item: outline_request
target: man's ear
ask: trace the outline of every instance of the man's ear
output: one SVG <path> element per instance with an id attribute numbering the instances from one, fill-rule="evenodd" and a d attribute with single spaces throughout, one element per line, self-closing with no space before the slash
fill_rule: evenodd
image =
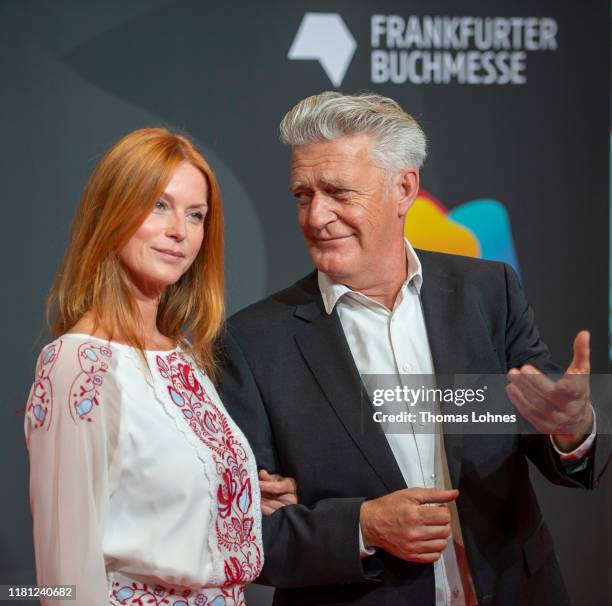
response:
<path id="1" fill-rule="evenodd" d="M 399 197 L 398 204 L 398 217 L 405 217 L 417 196 L 419 189 L 419 173 L 417 169 L 413 167 L 406 167 L 399 172 L 396 179 L 396 184 Z"/>

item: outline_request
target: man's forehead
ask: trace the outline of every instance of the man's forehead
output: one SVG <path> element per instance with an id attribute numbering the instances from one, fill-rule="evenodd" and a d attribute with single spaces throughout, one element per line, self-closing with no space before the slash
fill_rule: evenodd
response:
<path id="1" fill-rule="evenodd" d="M 292 151 L 292 162 L 304 160 L 308 161 L 319 157 L 339 160 L 344 158 L 367 157 L 371 150 L 373 142 L 370 136 L 362 134 L 342 137 L 332 140 L 324 140 L 295 146 Z"/>
<path id="2" fill-rule="evenodd" d="M 308 166 L 295 166 L 292 164 L 290 176 L 290 184 L 292 188 L 298 187 L 304 185 L 339 185 L 353 180 L 359 171 L 354 163 L 328 163 L 322 162 Z"/>
<path id="3" fill-rule="evenodd" d="M 354 176 L 356 171 L 363 167 L 363 163 L 372 163 L 370 152 L 369 140 L 358 140 L 354 138 L 345 138 L 332 141 L 320 142 L 298 146 L 293 149 L 291 161 L 291 185 L 298 182 L 315 180 L 328 182 L 332 184 L 336 181 Z"/>

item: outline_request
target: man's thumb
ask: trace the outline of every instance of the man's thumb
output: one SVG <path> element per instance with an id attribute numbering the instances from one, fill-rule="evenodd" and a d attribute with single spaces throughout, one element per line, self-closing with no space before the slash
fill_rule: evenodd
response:
<path id="1" fill-rule="evenodd" d="M 568 374 L 585 374 L 590 372 L 590 333 L 585 330 L 579 332 L 575 338 L 573 345 L 573 358 L 567 370 Z"/>

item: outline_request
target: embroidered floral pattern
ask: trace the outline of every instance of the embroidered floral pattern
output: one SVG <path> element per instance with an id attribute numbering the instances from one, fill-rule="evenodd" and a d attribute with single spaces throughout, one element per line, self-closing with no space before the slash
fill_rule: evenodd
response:
<path id="1" fill-rule="evenodd" d="M 78 359 L 81 371 L 74 380 L 71 386 L 69 396 L 69 408 L 72 419 L 75 423 L 80 420 L 92 421 L 93 412 L 98 405 L 99 388 L 102 384 L 104 374 L 108 369 L 108 365 L 105 359 L 109 359 L 112 355 L 111 349 L 89 342 L 80 345 L 77 352 Z"/>
<path id="2" fill-rule="evenodd" d="M 254 580 L 259 574 L 262 564 L 261 551 L 253 532 L 254 520 L 252 488 L 247 467 L 247 454 L 240 440 L 236 438 L 226 416 L 213 402 L 197 378 L 192 366 L 181 352 L 175 351 L 163 357 L 158 355 L 156 359 L 159 373 L 166 382 L 169 397 L 200 441 L 211 451 L 219 477 L 219 482 L 216 490 L 218 509 L 216 524 L 217 544 L 224 561 L 225 587 L 224 596 L 232 599 L 236 605 L 245 603 L 241 595 L 233 595 L 241 586 Z M 231 595 L 225 592 L 232 588 Z M 212 603 L 202 602 L 207 606 Z"/>
<path id="3" fill-rule="evenodd" d="M 38 359 L 35 374 L 35 379 L 31 389 L 29 401 L 26 408 L 26 414 L 30 420 L 32 429 L 43 427 L 49 430 L 52 416 L 53 406 L 53 388 L 49 377 L 52 369 L 57 359 L 62 346 L 62 340 L 50 344 L 43 349 Z"/>
<path id="4" fill-rule="evenodd" d="M 176 592 L 174 588 L 169 588 L 159 585 L 155 586 L 133 582 L 125 583 L 114 581 L 111 596 L 111 606 L 125 606 L 130 605 L 147 606 L 245 606 L 243 590 L 240 586 L 232 590 L 209 588 L 199 591 L 192 591 L 188 589 Z"/>

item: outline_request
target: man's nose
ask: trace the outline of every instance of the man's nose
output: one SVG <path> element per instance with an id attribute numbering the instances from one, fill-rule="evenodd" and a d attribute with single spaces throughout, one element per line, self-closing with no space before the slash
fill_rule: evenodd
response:
<path id="1" fill-rule="evenodd" d="M 325 195 L 317 192 L 314 195 L 310 203 L 309 208 L 308 221 L 310 226 L 316 229 L 321 229 L 334 220 L 336 216 L 332 209 L 329 198 Z"/>

